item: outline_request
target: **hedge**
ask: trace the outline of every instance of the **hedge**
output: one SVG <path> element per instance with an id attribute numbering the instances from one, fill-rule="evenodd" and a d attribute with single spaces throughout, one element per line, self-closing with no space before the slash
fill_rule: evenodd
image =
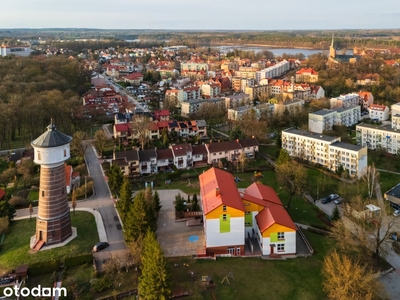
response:
<path id="1" fill-rule="evenodd" d="M 29 271 L 28 271 L 30 276 L 35 276 L 53 273 L 54 271 L 58 271 L 60 268 L 61 264 L 59 260 L 50 260 L 52 261 L 47 261 L 35 263 L 29 265 Z"/>
<path id="2" fill-rule="evenodd" d="M 65 258 L 64 263 L 66 267 L 72 267 L 85 264 L 88 263 L 88 264 L 92 264 L 93 260 L 93 258 L 92 254 L 83 254 L 85 255 L 80 255 L 76 256 L 68 257 Z"/>

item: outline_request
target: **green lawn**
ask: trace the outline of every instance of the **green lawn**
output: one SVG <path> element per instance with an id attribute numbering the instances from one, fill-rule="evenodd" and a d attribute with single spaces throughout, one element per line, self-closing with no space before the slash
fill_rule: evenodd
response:
<path id="1" fill-rule="evenodd" d="M 279 154 L 279 150 L 281 150 L 275 145 L 260 145 L 259 148 L 259 152 L 263 154 L 265 154 L 264 153 L 269 155 L 273 158 L 277 158 Z"/>
<path id="2" fill-rule="evenodd" d="M 378 169 L 383 169 L 392 171 L 397 172 L 399 172 L 400 166 L 400 156 L 384 152 L 380 150 L 368 150 L 368 165 L 376 164 L 374 165 Z"/>
<path id="3" fill-rule="evenodd" d="M 381 189 L 382 193 L 384 193 L 396 185 L 400 183 L 400 175 L 398 175 L 386 172 L 379 172 L 379 181 L 381 185 Z M 400 170 L 396 170 L 399 171 L 400 171 Z"/>
<path id="4" fill-rule="evenodd" d="M 258 299 L 279 300 L 283 299 L 310 300 L 326 299 L 326 295 L 322 290 L 321 268 L 323 259 L 329 248 L 325 237 L 309 232 L 305 232 L 317 254 L 308 258 L 301 258 L 282 260 L 274 260 L 270 261 L 257 258 L 219 258 L 215 260 L 194 260 L 190 258 L 175 258 L 169 259 L 174 281 L 174 291 L 188 291 L 191 299 L 214 299 L 222 299 L 227 300 L 231 299 L 238 300 Z M 206 289 L 201 281 L 202 276 L 210 276 L 216 285 L 216 289 Z M 230 285 L 220 283 L 229 272 L 233 272 L 234 280 L 229 277 Z M 197 278 L 193 284 L 187 272 L 194 271 Z M 183 267 L 183 263 L 187 263 L 190 267 Z M 180 265 L 177 267 L 172 267 L 175 263 Z"/>
<path id="5" fill-rule="evenodd" d="M 67 256 L 71 256 L 79 254 L 91 253 L 92 246 L 98 242 L 98 234 L 94 217 L 91 213 L 83 212 L 76 212 L 75 216 L 71 213 L 72 226 L 77 228 L 78 236 L 64 247 L 61 247 L 43 251 L 31 252 L 29 247 L 30 237 L 34 235 L 35 231 L 36 223 L 34 218 L 16 221 L 12 222 L 8 230 L 0 255 L 0 270 L 3 272 L 13 269 L 19 265 L 45 261 L 49 261 L 53 259 L 61 259 Z"/>
<path id="6" fill-rule="evenodd" d="M 307 192 L 315 199 L 320 199 L 334 193 L 338 193 L 338 189 L 340 181 L 337 179 L 324 174 L 318 170 L 310 168 L 306 168 L 308 176 L 308 186 Z"/>

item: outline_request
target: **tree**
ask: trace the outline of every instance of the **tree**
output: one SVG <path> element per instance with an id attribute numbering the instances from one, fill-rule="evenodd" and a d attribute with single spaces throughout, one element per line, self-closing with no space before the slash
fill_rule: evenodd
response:
<path id="1" fill-rule="evenodd" d="M 7 230 L 9 225 L 9 221 L 7 217 L 0 217 L 0 235 L 2 235 Z"/>
<path id="2" fill-rule="evenodd" d="M 71 150 L 75 152 L 77 156 L 82 157 L 84 157 L 86 151 L 89 145 L 89 143 L 85 143 L 84 140 L 86 140 L 88 138 L 86 132 L 82 131 L 78 131 L 74 133 L 73 138 L 71 142 Z"/>
<path id="3" fill-rule="evenodd" d="M 235 126 L 236 127 L 232 130 L 231 131 L 229 136 L 230 140 L 235 140 L 244 138 L 245 136 L 240 128 L 241 127 Z"/>
<path id="4" fill-rule="evenodd" d="M 372 271 L 368 269 L 366 265 L 362 264 L 358 261 L 354 261 L 345 255 L 339 255 L 335 250 L 331 255 L 325 257 L 323 266 L 322 273 L 325 278 L 323 281 L 323 286 L 325 291 L 328 295 L 329 299 L 336 299 L 340 300 L 355 299 L 371 300 L 375 299 L 377 294 L 382 289 Z"/>
<path id="5" fill-rule="evenodd" d="M 127 241 L 137 241 L 140 236 L 144 236 L 150 228 L 148 212 L 148 205 L 145 199 L 144 192 L 140 191 L 135 197 L 133 203 L 129 212 L 126 216 L 124 226 Z"/>
<path id="6" fill-rule="evenodd" d="M 264 140 L 265 138 L 267 127 L 267 122 L 261 119 L 261 121 L 259 118 L 255 109 L 250 109 L 244 113 L 238 121 L 237 123 L 237 127 L 239 127 L 243 134 L 244 135 L 248 137 L 254 136 L 255 137 L 259 140 Z"/>
<path id="7" fill-rule="evenodd" d="M 143 251 L 141 255 L 142 267 L 142 273 L 139 279 L 138 289 L 139 299 L 144 300 L 165 300 L 170 299 L 171 295 L 170 278 L 170 274 L 167 268 L 167 261 L 162 250 L 160 245 L 156 239 L 155 233 L 149 230 L 144 239 Z"/>
<path id="8" fill-rule="evenodd" d="M 94 135 L 95 143 L 96 147 L 100 154 L 101 157 L 104 150 L 108 139 L 106 134 L 103 129 L 100 129 L 96 131 Z"/>
<path id="9" fill-rule="evenodd" d="M 368 190 L 368 195 L 370 199 L 372 198 L 375 191 L 379 176 L 379 172 L 376 169 L 374 164 L 373 164 L 369 166 L 368 165 L 366 173 L 363 177 L 363 181 L 364 180 Z"/>
<path id="10" fill-rule="evenodd" d="M 185 202 L 181 194 L 179 192 L 175 197 L 175 208 L 176 212 L 183 212 L 185 210 L 185 206 L 184 202 Z"/>
<path id="11" fill-rule="evenodd" d="M 333 210 L 332 211 L 331 219 L 332 221 L 336 221 L 340 219 L 340 213 L 338 207 L 339 206 L 335 206 Z"/>
<path id="12" fill-rule="evenodd" d="M 18 165 L 17 170 L 18 174 L 19 174 L 23 177 L 24 187 L 27 185 L 25 184 L 31 180 L 34 169 L 34 164 L 32 160 L 30 159 L 25 159 L 27 160 L 22 160 L 20 164 Z"/>
<path id="13" fill-rule="evenodd" d="M 157 214 L 159 213 L 162 207 L 159 194 L 157 191 L 154 191 L 153 199 L 154 203 L 154 207 Z"/>
<path id="14" fill-rule="evenodd" d="M 71 205 L 73 209 L 74 215 L 75 217 L 75 209 L 77 205 L 77 204 L 76 190 L 74 188 L 72 193 L 71 200 Z"/>
<path id="15" fill-rule="evenodd" d="M 166 126 L 164 129 L 163 127 L 162 133 L 161 140 L 162 138 L 162 143 L 164 147 L 167 145 L 168 141 L 168 132 Z"/>
<path id="16" fill-rule="evenodd" d="M 140 115 L 136 116 L 132 119 L 132 125 L 133 135 L 139 142 L 141 146 L 142 151 L 149 140 L 149 132 L 150 126 L 152 122 L 147 116 L 138 116 Z"/>
<path id="17" fill-rule="evenodd" d="M 306 171 L 303 166 L 299 163 L 295 161 L 290 161 L 280 165 L 276 165 L 275 170 L 278 183 L 286 189 L 289 193 L 289 199 L 287 204 L 287 208 L 289 211 L 291 202 L 294 196 L 301 193 L 306 186 L 307 182 L 307 175 Z"/>
<path id="18" fill-rule="evenodd" d="M 197 195 L 198 194 L 194 193 L 192 201 L 192 211 L 199 211 L 200 209 L 200 205 L 199 207 Z"/>
<path id="19" fill-rule="evenodd" d="M 17 173 L 17 169 L 13 167 L 7 169 L 0 174 L 0 181 L 3 186 L 6 187 L 8 183 L 14 180 Z"/>
<path id="20" fill-rule="evenodd" d="M 30 219 L 31 219 L 33 211 L 34 211 L 33 208 L 32 204 L 29 205 L 29 209 Z"/>
<path id="21" fill-rule="evenodd" d="M 113 164 L 110 168 L 107 173 L 108 177 L 108 183 L 111 191 L 115 197 L 118 197 L 122 182 L 123 182 L 123 178 L 124 176 L 120 168 L 117 164 Z"/>
<path id="22" fill-rule="evenodd" d="M 240 164 L 241 170 L 243 172 L 247 165 L 248 160 L 246 154 L 243 152 L 239 155 L 238 162 L 236 163 Z"/>
<path id="23" fill-rule="evenodd" d="M 124 176 L 121 188 L 119 194 L 120 195 L 117 203 L 117 207 L 120 213 L 123 218 L 124 219 L 129 210 L 132 203 L 132 190 L 130 182 L 128 178 Z"/>
<path id="24" fill-rule="evenodd" d="M 290 158 L 289 153 L 284 149 L 280 149 L 278 159 L 276 160 L 276 164 L 279 165 L 281 165 L 289 162 Z"/>
<path id="25" fill-rule="evenodd" d="M 0 200 L 0 218 L 3 217 L 8 217 L 9 222 L 10 221 L 13 219 L 16 212 L 16 211 L 15 207 L 11 205 L 8 201 L 4 200 Z"/>

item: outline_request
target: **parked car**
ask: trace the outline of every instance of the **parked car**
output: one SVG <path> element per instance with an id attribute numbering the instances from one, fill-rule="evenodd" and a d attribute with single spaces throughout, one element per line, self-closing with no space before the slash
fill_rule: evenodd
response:
<path id="1" fill-rule="evenodd" d="M 324 198 L 321 200 L 322 205 L 323 204 L 325 204 L 331 202 L 332 200 L 330 196 L 328 196 Z"/>
<path id="2" fill-rule="evenodd" d="M 389 234 L 389 238 L 392 240 L 397 241 L 398 237 L 397 239 L 397 232 L 392 232 Z"/>
<path id="3" fill-rule="evenodd" d="M 393 214 L 396 218 L 397 217 L 400 216 L 400 210 L 395 210 Z"/>
<path id="4" fill-rule="evenodd" d="M 108 247 L 110 245 L 106 242 L 100 242 L 98 243 L 94 246 L 92 251 L 95 252 L 97 252 L 104 249 Z"/>
<path id="5" fill-rule="evenodd" d="M 342 203 L 343 199 L 339 197 L 340 198 L 338 198 L 335 200 L 334 201 L 335 204 L 337 205 Z"/>

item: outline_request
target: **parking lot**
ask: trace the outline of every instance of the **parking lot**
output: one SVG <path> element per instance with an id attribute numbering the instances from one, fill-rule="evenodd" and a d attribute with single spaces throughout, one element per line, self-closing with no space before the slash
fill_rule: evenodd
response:
<path id="1" fill-rule="evenodd" d="M 175 210 L 174 206 L 175 196 L 179 193 L 186 199 L 188 195 L 179 190 L 158 190 L 159 193 L 162 207 L 159 214 L 157 232 L 157 238 L 164 252 L 165 256 L 169 257 L 190 256 L 203 250 L 204 246 L 204 241 L 203 226 L 195 226 L 187 227 L 185 222 L 175 222 Z"/>

